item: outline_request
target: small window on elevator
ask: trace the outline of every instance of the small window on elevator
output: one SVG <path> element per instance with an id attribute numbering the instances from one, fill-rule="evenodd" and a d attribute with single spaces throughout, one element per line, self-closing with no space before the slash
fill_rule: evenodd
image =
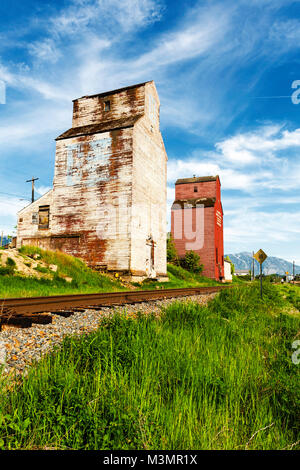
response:
<path id="1" fill-rule="evenodd" d="M 34 212 L 36 213 L 32 213 L 32 224 L 33 224 L 37 225 L 38 223 L 38 212 Z"/>
<path id="2" fill-rule="evenodd" d="M 49 218 L 50 206 L 41 206 L 39 207 L 38 220 L 38 228 L 41 229 L 48 229 L 49 227 Z"/>

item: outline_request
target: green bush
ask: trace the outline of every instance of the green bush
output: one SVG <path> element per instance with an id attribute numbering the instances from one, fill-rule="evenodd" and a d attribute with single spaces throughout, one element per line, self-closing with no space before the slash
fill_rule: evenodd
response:
<path id="1" fill-rule="evenodd" d="M 179 260 L 178 254 L 176 249 L 173 237 L 170 234 L 170 238 L 167 239 L 167 261 L 174 264 L 178 264 Z"/>
<path id="2" fill-rule="evenodd" d="M 12 258 L 8 257 L 6 261 L 6 266 L 4 267 L 0 267 L 0 275 L 13 275 L 16 267 L 16 263 L 15 262 Z"/>
<path id="3" fill-rule="evenodd" d="M 34 268 L 34 269 L 39 272 L 42 273 L 48 273 L 49 271 L 49 269 L 45 267 L 38 265 Z"/>
<path id="4" fill-rule="evenodd" d="M 12 275 L 13 273 L 13 269 L 10 267 L 0 267 L 0 275 Z"/>
<path id="5" fill-rule="evenodd" d="M 16 263 L 12 258 L 8 257 L 6 263 L 7 267 L 11 267 L 15 268 L 16 267 Z"/>
<path id="6" fill-rule="evenodd" d="M 197 273 L 201 273 L 203 270 L 203 264 L 200 264 L 200 256 L 195 252 L 191 250 L 186 252 L 185 257 L 180 260 L 180 265 L 185 269 L 191 272 Z"/>
<path id="7" fill-rule="evenodd" d="M 248 275 L 238 276 L 240 280 L 241 279 L 243 281 L 251 281 L 251 276 L 250 274 L 246 274 Z"/>

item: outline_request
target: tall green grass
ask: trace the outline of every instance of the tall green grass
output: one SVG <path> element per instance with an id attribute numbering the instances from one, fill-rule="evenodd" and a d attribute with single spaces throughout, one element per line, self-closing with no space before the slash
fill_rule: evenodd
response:
<path id="1" fill-rule="evenodd" d="M 21 256 L 25 257 L 39 255 L 39 259 L 48 265 L 57 265 L 57 270 L 54 274 L 50 269 L 48 272 L 53 277 L 49 279 L 45 278 L 39 279 L 36 277 L 28 277 L 16 274 L 7 276 L 0 274 L 0 297 L 20 297 L 43 296 L 65 294 L 107 292 L 125 289 L 118 280 L 114 280 L 91 269 L 81 260 L 58 251 L 43 250 L 37 247 L 23 246 L 19 251 Z M 37 271 L 42 272 L 47 272 L 46 268 L 37 267 Z M 65 277 L 72 278 L 72 282 L 68 282 Z"/>
<path id="2" fill-rule="evenodd" d="M 167 264 L 167 273 L 169 280 L 166 282 L 158 282 L 154 280 L 149 279 L 145 280 L 142 284 L 135 284 L 140 285 L 144 289 L 153 289 L 158 286 L 162 288 L 180 288 L 200 286 L 211 286 L 220 285 L 221 283 L 213 279 L 211 279 L 196 273 L 190 272 L 180 266 L 178 266 L 171 264 Z"/>
<path id="3" fill-rule="evenodd" d="M 0 445 L 5 449 L 50 447 L 68 449 L 266 449 L 299 448 L 300 418 L 299 367 L 291 362 L 291 344 L 300 331 L 300 317 L 282 313 L 289 305 L 274 286 L 265 286 L 264 301 L 260 300 L 257 285 L 223 291 L 205 307 L 195 303 L 174 303 L 165 310 L 160 319 L 151 315 L 134 317 L 123 314 L 106 320 L 97 332 L 86 336 L 66 338 L 62 347 L 38 363 L 12 392 L 2 394 L 0 402 Z"/>
<path id="4" fill-rule="evenodd" d="M 300 311 L 300 288 L 299 284 L 293 284 L 289 283 L 289 284 L 278 285 L 277 288 L 280 289 L 281 293 L 296 309 Z"/>
<path id="5" fill-rule="evenodd" d="M 45 250 L 32 246 L 24 246 L 18 251 L 28 264 L 28 257 L 39 256 L 39 260 L 43 262 L 46 266 L 53 265 L 57 265 L 57 270 L 54 274 L 48 267 L 38 265 L 35 269 L 37 272 L 47 273 L 49 278 L 26 277 L 17 273 L 10 267 L 0 267 L 0 297 L 23 297 L 44 296 L 64 294 L 107 292 L 127 289 L 130 287 L 124 287 L 120 281 L 99 273 L 91 269 L 81 260 L 58 251 Z M 143 289 L 189 287 L 206 285 L 207 286 L 220 284 L 214 280 L 207 278 L 195 273 L 191 273 L 180 267 L 169 264 L 168 269 L 169 282 L 160 282 L 148 280 L 142 283 L 133 283 L 132 287 Z M 66 282 L 65 277 L 72 278 L 72 282 Z"/>

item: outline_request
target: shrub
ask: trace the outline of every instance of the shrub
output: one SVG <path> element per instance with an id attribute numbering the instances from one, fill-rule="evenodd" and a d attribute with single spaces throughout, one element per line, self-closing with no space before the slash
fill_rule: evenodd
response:
<path id="1" fill-rule="evenodd" d="M 48 273 L 49 271 L 49 269 L 45 267 L 38 265 L 34 268 L 34 269 L 39 272 L 42 273 Z"/>
<path id="2" fill-rule="evenodd" d="M 170 238 L 167 239 L 167 261 L 174 264 L 178 264 L 179 260 L 178 254 L 176 249 L 173 237 L 170 234 Z"/>
<path id="3" fill-rule="evenodd" d="M 0 267 L 0 275 L 9 275 L 13 274 L 13 269 L 12 269 L 9 267 Z"/>
<path id="4" fill-rule="evenodd" d="M 200 264 L 200 256 L 195 252 L 191 250 L 186 252 L 185 257 L 180 260 L 180 265 L 187 270 L 191 272 L 200 273 L 203 271 L 203 264 Z"/>
<path id="5" fill-rule="evenodd" d="M 16 267 L 16 263 L 15 262 L 12 258 L 8 257 L 6 261 L 6 266 L 4 267 L 0 267 L 0 275 L 13 275 Z"/>
<path id="6" fill-rule="evenodd" d="M 16 267 L 16 263 L 12 258 L 8 257 L 6 263 L 7 267 L 11 267 L 15 268 Z"/>

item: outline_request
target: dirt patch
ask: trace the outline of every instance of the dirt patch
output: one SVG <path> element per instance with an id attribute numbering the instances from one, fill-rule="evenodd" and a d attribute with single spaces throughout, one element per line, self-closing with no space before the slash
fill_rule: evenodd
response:
<path id="1" fill-rule="evenodd" d="M 47 264 L 42 261 L 38 259 L 34 259 L 28 256 L 19 253 L 18 249 L 14 248 L 9 249 L 0 251 L 0 266 L 5 266 L 8 258 L 11 258 L 16 264 L 15 272 L 22 275 L 30 277 L 42 278 L 46 278 L 50 279 L 53 277 L 48 273 L 41 273 L 34 268 L 44 268 L 48 269 Z"/>

